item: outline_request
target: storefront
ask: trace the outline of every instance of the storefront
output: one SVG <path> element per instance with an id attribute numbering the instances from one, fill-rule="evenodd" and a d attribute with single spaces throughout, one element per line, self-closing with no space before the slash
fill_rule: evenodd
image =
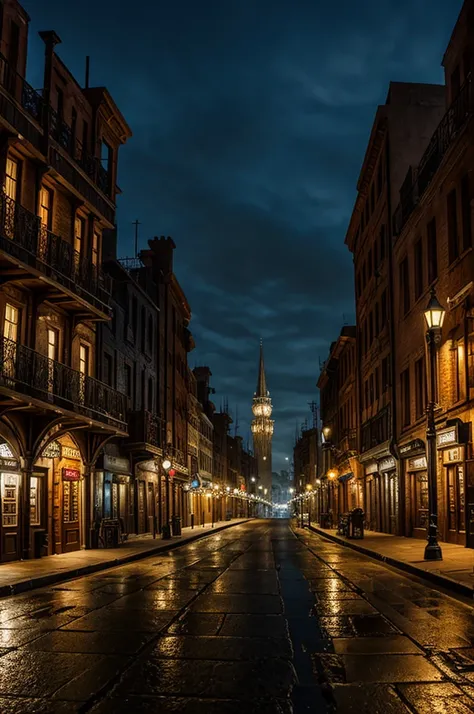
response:
<path id="1" fill-rule="evenodd" d="M 96 468 L 94 476 L 94 521 L 97 525 L 104 519 L 119 520 L 122 534 L 128 534 L 134 532 L 134 509 L 133 486 L 131 479 L 130 461 L 126 458 L 111 454 L 106 452 L 100 459 Z"/>
<path id="2" fill-rule="evenodd" d="M 379 508 L 378 519 L 378 531 L 396 535 L 399 531 L 398 519 L 399 509 L 399 497 L 398 480 L 396 468 L 396 461 L 391 455 L 382 459 L 378 463 L 378 491 Z"/>
<path id="3" fill-rule="evenodd" d="M 159 532 L 166 518 L 168 511 L 166 505 L 167 495 L 169 500 L 169 494 L 167 494 L 167 485 L 165 482 L 165 478 L 162 474 L 160 481 L 158 471 L 163 469 L 153 460 L 137 463 L 135 472 L 136 478 L 135 488 L 136 492 L 135 495 L 136 533 L 141 534 Z"/>
<path id="4" fill-rule="evenodd" d="M 0 545 L 0 561 L 4 562 L 18 559 L 20 555 L 20 497 L 21 473 L 19 460 L 7 442 L 3 441 L 0 444 L 0 496 L 1 522 Z"/>
<path id="5" fill-rule="evenodd" d="M 405 517 L 404 530 L 407 537 L 426 538 L 428 521 L 428 484 L 426 450 L 425 442 L 419 438 L 399 446 L 399 451 L 404 478 Z"/>
<path id="6" fill-rule="evenodd" d="M 378 502 L 378 467 L 376 461 L 365 464 L 365 486 L 364 490 L 365 516 L 365 525 L 366 529 L 375 531 L 379 530 L 379 525 L 378 510 L 377 506 Z"/>
<path id="7" fill-rule="evenodd" d="M 437 448 L 441 455 L 442 465 L 442 492 L 440 501 L 445 503 L 444 513 L 439 525 L 439 529 L 444 541 L 461 545 L 467 545 L 469 540 L 466 535 L 467 507 L 466 495 L 467 491 L 466 476 L 466 449 L 465 444 L 468 424 L 457 421 L 454 425 L 438 431 L 436 436 Z"/>

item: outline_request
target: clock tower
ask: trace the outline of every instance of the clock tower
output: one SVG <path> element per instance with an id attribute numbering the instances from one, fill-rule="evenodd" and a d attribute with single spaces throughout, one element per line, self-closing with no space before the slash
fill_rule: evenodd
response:
<path id="1" fill-rule="evenodd" d="M 274 422 L 271 418 L 272 412 L 272 404 L 269 392 L 267 388 L 264 365 L 263 348 L 262 340 L 260 343 L 260 356 L 257 387 L 253 400 L 252 410 L 254 417 L 251 426 L 253 437 L 253 442 L 254 454 L 257 460 L 259 483 L 264 489 L 267 489 L 266 499 L 271 500 L 272 495 L 271 491 L 272 485 L 272 439 L 274 426 Z"/>

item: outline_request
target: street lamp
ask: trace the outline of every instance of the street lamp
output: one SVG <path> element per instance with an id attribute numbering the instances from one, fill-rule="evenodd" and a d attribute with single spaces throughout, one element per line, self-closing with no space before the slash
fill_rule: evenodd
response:
<path id="1" fill-rule="evenodd" d="M 436 433 L 434 411 L 435 407 L 437 367 L 436 351 L 441 339 L 441 330 L 445 316 L 445 310 L 437 299 L 434 288 L 432 288 L 430 299 L 424 314 L 427 328 L 426 337 L 429 355 L 428 382 L 427 429 L 426 428 L 428 484 L 429 519 L 427 533 L 427 542 L 424 554 L 424 560 L 443 560 L 442 551 L 437 538 L 438 505 L 437 500 L 437 466 Z"/>
<path id="2" fill-rule="evenodd" d="M 330 436 L 331 432 L 331 427 L 329 426 L 324 426 L 322 430 L 325 441 L 327 442 Z"/>

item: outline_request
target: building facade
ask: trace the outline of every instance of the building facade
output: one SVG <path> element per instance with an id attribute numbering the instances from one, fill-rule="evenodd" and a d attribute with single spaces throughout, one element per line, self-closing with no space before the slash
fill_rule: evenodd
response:
<path id="1" fill-rule="evenodd" d="M 251 426 L 253 437 L 253 449 L 258 465 L 258 471 L 259 485 L 271 495 L 272 479 L 272 439 L 274 426 L 274 422 L 271 418 L 272 410 L 272 404 L 270 394 L 267 388 L 265 373 L 263 351 L 263 346 L 261 342 L 260 347 L 260 355 L 257 388 L 253 400 L 252 411 L 254 416 Z"/>
<path id="2" fill-rule="evenodd" d="M 28 49 L 28 16 L 17 1 L 7 0 L 1 4 L 0 141 L 0 273 L 0 319 L 2 323 L 0 374 L 0 389 L 3 404 L 0 418 L 1 490 L 0 560 L 10 560 L 48 553 L 62 553 L 89 545 L 93 510 L 93 472 L 104 444 L 114 436 L 127 437 L 126 396 L 102 381 L 96 371 L 97 325 L 111 320 L 111 283 L 100 267 L 103 232 L 114 228 L 118 151 L 132 133 L 106 89 L 79 85 L 54 50 L 61 41 L 54 31 L 40 33 L 45 48 L 43 89 L 37 93 L 25 80 Z"/>

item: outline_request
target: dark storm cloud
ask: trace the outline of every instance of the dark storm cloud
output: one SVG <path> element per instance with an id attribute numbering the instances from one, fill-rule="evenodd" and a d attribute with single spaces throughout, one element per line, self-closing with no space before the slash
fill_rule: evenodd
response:
<path id="1" fill-rule="evenodd" d="M 434 0 L 345 0 L 335 3 L 312 0 L 221 0 L 136 3 L 95 0 L 67 4 L 60 0 L 24 0 L 35 29 L 55 28 L 64 42 L 57 51 L 80 79 L 83 75 L 85 54 L 91 55 L 92 83 L 107 85 L 135 133 L 121 154 L 119 214 L 120 254 L 132 252 L 131 223 L 137 216 L 142 223 L 142 243 L 154 234 L 172 235 L 176 243 L 176 271 L 192 306 L 197 351 L 190 356 L 190 364 L 208 363 L 213 372 L 217 406 L 226 395 L 233 410 L 238 405 L 240 432 L 245 438 L 249 428 L 250 402 L 255 387 L 259 338 L 264 337 L 269 386 L 275 403 L 275 467 L 282 467 L 291 448 L 296 424 L 310 414 L 306 403 L 315 397 L 319 363 L 345 320 L 353 320 L 352 261 L 343 243 L 358 174 L 377 104 L 385 100 L 389 81 L 441 81 L 439 62 L 462 1 Z M 41 64 L 29 66 L 33 84 L 41 85 Z"/>

